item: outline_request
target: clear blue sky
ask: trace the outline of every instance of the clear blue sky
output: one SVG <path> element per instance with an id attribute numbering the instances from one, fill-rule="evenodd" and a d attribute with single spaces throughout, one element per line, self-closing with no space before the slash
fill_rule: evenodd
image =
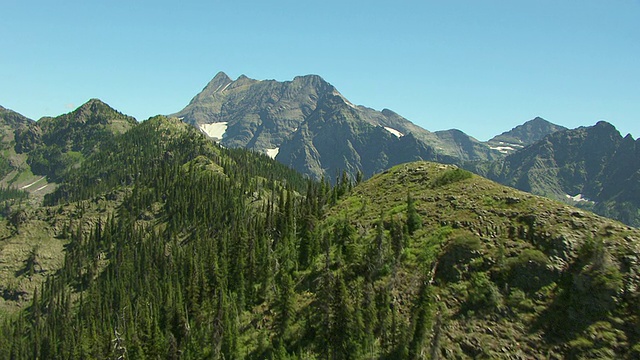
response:
<path id="1" fill-rule="evenodd" d="M 350 1 L 242 1 L 136 1 L 102 0 L 62 1 L 2 0 L 0 30 L 0 104 L 34 119 L 66 113 L 90 99 L 98 97 L 120 111 L 142 120 L 156 114 L 170 114 L 183 108 L 219 70 L 234 78 L 242 74 L 258 79 L 291 80 L 295 75 L 319 74 L 352 102 L 378 109 L 389 108 L 430 131 L 457 128 L 483 141 L 537 116 L 568 127 L 591 125 L 602 119 L 613 123 L 622 133 L 640 137 L 640 0 L 532 0 Z"/>

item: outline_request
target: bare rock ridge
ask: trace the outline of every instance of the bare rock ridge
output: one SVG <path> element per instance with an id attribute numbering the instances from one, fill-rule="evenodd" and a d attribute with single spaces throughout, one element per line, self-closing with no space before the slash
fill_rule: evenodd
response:
<path id="1" fill-rule="evenodd" d="M 221 72 L 182 110 L 174 115 L 199 128 L 228 147 L 243 147 L 267 154 L 288 165 L 315 178 L 336 176 L 336 172 L 345 170 L 352 176 L 359 172 L 368 177 L 405 159 L 419 159 L 449 162 L 491 160 L 502 157 L 501 153 L 461 132 L 457 133 L 454 142 L 448 134 L 433 133 L 419 127 L 389 109 L 379 111 L 351 103 L 333 86 L 317 75 L 299 76 L 290 81 L 254 80 L 243 75 L 234 81 Z M 412 134 L 413 139 L 402 140 L 407 134 Z"/>
<path id="2" fill-rule="evenodd" d="M 532 144 L 543 139 L 546 136 L 559 131 L 567 130 L 567 128 L 549 122 L 539 117 L 537 117 L 510 130 L 494 137 L 487 142 L 491 148 L 499 151 L 505 154 L 510 154 L 524 147 Z"/>
<path id="3" fill-rule="evenodd" d="M 243 75 L 234 80 L 221 71 L 176 116 L 199 129 L 229 148 L 244 148 L 263 153 L 313 178 L 324 178 L 334 181 L 344 171 L 354 178 L 360 173 L 367 178 L 394 165 L 410 161 L 425 160 L 458 165 L 499 182 L 526 191 L 564 201 L 622 221 L 633 226 L 639 226 L 640 146 L 632 136 L 622 137 L 613 125 L 603 121 L 593 126 L 569 130 L 540 118 L 533 119 L 484 143 L 458 130 L 431 132 L 417 126 L 391 110 L 379 111 L 352 103 L 333 86 L 317 75 L 299 76 L 290 81 L 255 80 Z M 31 184 L 45 175 L 49 181 L 56 182 L 68 164 L 78 164 L 111 136 L 123 133 L 136 124 L 135 119 L 120 113 L 98 99 L 92 99 L 74 111 L 55 117 L 45 117 L 36 122 L 7 109 L 0 108 L 2 144 L 6 156 L 0 162 L 1 184 L 21 187 Z M 28 189 L 41 189 L 45 184 L 39 184 Z"/>
<path id="4" fill-rule="evenodd" d="M 593 126 L 555 132 L 493 164 L 489 171 L 484 172 L 476 167 L 474 170 L 498 182 L 532 193 L 570 202 L 575 205 L 587 208 L 607 217 L 612 217 L 633 226 L 640 226 L 640 216 L 637 210 L 640 206 L 640 140 L 634 140 L 630 134 L 623 138 L 617 129 L 608 122 L 601 121 Z"/>
<path id="5" fill-rule="evenodd" d="M 547 196 L 591 209 L 605 216 L 609 216 L 640 227 L 640 216 L 635 213 L 640 203 L 633 194 L 639 171 L 637 147 L 632 137 L 622 138 L 612 125 L 602 121 L 591 128 L 568 129 L 537 117 L 497 136 L 486 142 L 482 142 L 456 129 L 433 132 L 423 129 L 389 109 L 380 111 L 351 103 L 333 86 L 317 75 L 299 76 L 290 81 L 254 80 L 243 75 L 234 80 L 219 72 L 210 83 L 182 110 L 175 115 L 207 133 L 226 147 L 242 147 L 266 154 L 303 173 L 317 179 L 324 177 L 333 181 L 344 171 L 353 178 L 360 172 L 366 178 L 397 164 L 410 161 L 425 160 L 458 165 L 502 183 L 525 191 Z"/>

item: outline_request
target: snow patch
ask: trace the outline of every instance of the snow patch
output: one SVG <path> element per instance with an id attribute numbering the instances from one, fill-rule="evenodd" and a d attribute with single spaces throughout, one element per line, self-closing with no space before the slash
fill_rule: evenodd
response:
<path id="1" fill-rule="evenodd" d="M 501 141 L 497 143 L 500 145 L 522 148 L 525 147 L 521 144 L 517 144 L 504 142 Z"/>
<path id="2" fill-rule="evenodd" d="M 358 109 L 356 105 L 355 105 L 349 101 L 340 93 L 338 91 L 334 89 L 333 94 L 340 97 L 345 103 L 345 104 L 354 109 Z"/>
<path id="3" fill-rule="evenodd" d="M 358 109 L 357 106 L 345 99 L 345 103 L 349 106 L 354 109 Z"/>
<path id="4" fill-rule="evenodd" d="M 212 138 L 217 139 L 222 139 L 224 136 L 228 127 L 228 122 L 218 122 L 220 123 L 204 124 L 199 125 L 201 131 L 202 131 L 207 135 Z"/>
<path id="5" fill-rule="evenodd" d="M 273 159 L 275 159 L 275 158 L 279 152 L 279 147 L 275 147 L 277 148 L 270 149 L 266 149 L 266 155 Z"/>
<path id="6" fill-rule="evenodd" d="M 513 147 L 509 146 L 499 146 L 495 147 L 491 146 L 489 147 L 493 150 L 496 150 L 504 154 L 508 154 L 516 150 Z"/>
<path id="7" fill-rule="evenodd" d="M 576 202 L 583 202 L 590 203 L 594 203 L 594 202 L 586 198 L 581 194 L 576 194 L 578 195 L 573 196 L 566 194 L 566 198 L 570 199 Z"/>
<path id="8" fill-rule="evenodd" d="M 388 127 L 384 126 L 386 127 L 383 128 L 392 134 L 399 138 L 403 136 L 404 136 L 404 134 L 395 129 Z"/>
<path id="9" fill-rule="evenodd" d="M 231 84 L 231 82 L 226 85 L 220 90 L 219 91 L 220 93 L 225 91 Z"/>
<path id="10" fill-rule="evenodd" d="M 489 146 L 492 150 L 496 150 L 504 154 L 509 154 L 518 150 L 519 149 L 523 148 L 524 146 L 520 144 L 509 143 L 500 141 L 500 142 L 496 143 L 500 146 L 493 146 L 489 145 Z"/>

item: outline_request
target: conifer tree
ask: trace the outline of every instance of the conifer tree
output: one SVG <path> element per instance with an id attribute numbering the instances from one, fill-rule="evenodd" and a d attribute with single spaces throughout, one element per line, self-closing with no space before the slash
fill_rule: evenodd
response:
<path id="1" fill-rule="evenodd" d="M 409 235 L 413 235 L 415 231 L 422 227 L 422 220 L 416 209 L 415 205 L 415 201 L 409 192 L 407 195 L 407 214 L 406 212 L 407 220 L 407 227 Z"/>

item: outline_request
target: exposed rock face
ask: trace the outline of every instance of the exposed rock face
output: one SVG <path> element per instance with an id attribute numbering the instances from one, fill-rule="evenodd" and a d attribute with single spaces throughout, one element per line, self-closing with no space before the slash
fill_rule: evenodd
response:
<path id="1" fill-rule="evenodd" d="M 5 185 L 4 178 L 15 172 L 20 168 L 25 166 L 24 161 L 24 156 L 19 155 L 34 148 L 39 140 L 37 132 L 32 131 L 35 126 L 35 121 L 13 111 L 0 106 L 0 151 L 4 155 L 0 157 L 0 184 Z"/>
<path id="2" fill-rule="evenodd" d="M 259 151 L 279 147 L 288 136 L 295 131 L 310 113 L 316 108 L 319 98 L 326 93 L 331 93 L 336 90 L 318 76 L 312 75 L 301 77 L 296 77 L 293 81 L 279 82 L 273 80 L 259 81 L 242 76 L 233 82 L 226 74 L 221 72 L 181 111 L 173 115 L 197 127 L 202 124 L 221 123 L 225 122 L 228 126 L 221 141 L 222 145 L 229 147 L 243 147 Z"/>
<path id="3" fill-rule="evenodd" d="M 402 161 L 424 159 L 451 162 L 474 160 L 490 160 L 502 157 L 499 152 L 459 131 L 432 133 L 415 125 L 401 116 L 387 109 L 380 111 L 352 104 L 331 85 L 317 75 L 298 76 L 291 81 L 280 82 L 272 80 L 258 81 L 242 76 L 233 82 L 225 73 L 218 73 L 202 92 L 193 98 L 189 105 L 174 115 L 206 132 L 227 147 L 243 147 L 271 155 L 277 154 L 276 159 L 312 177 L 333 177 L 337 172 L 346 171 L 353 176 L 360 171 L 367 177 Z M 216 124 L 214 134 L 207 131 L 214 128 L 208 124 Z"/>
<path id="4" fill-rule="evenodd" d="M 640 143 L 629 135 L 623 138 L 613 125 L 602 121 L 593 126 L 556 132 L 494 164 L 488 173 L 488 177 L 507 185 L 526 191 L 567 201 L 569 198 L 578 201 L 577 205 L 586 206 L 605 216 L 613 217 L 631 225 L 640 226 L 640 216 L 637 212 L 640 201 Z"/>
<path id="5" fill-rule="evenodd" d="M 559 131 L 567 130 L 567 128 L 549 122 L 539 117 L 533 119 L 508 131 L 494 137 L 487 142 L 490 147 L 505 154 L 511 154 L 520 149 L 541 140 L 546 136 Z"/>

